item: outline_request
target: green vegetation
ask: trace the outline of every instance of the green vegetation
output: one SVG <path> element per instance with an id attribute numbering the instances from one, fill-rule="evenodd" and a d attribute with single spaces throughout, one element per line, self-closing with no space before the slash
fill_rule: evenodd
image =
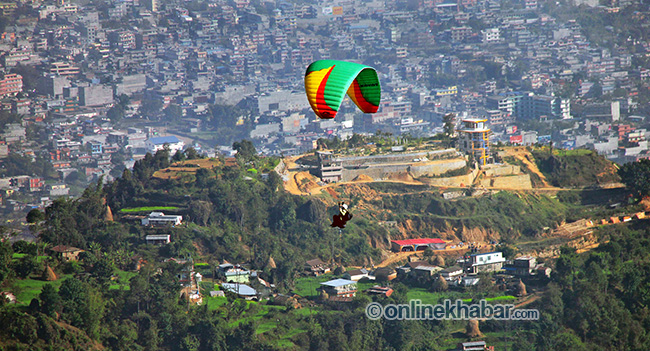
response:
<path id="1" fill-rule="evenodd" d="M 646 159 L 642 159 L 636 162 L 626 164 L 621 167 L 618 172 L 622 180 L 626 185 L 628 189 L 638 196 L 642 197 L 645 196 L 650 196 L 650 160 Z"/>
<path id="2" fill-rule="evenodd" d="M 13 291 L 18 297 L 18 305 L 0 305 L 0 349 L 22 349 L 201 350 L 259 350 L 294 349 L 330 350 L 344 345 L 351 350 L 447 349 L 467 340 L 464 321 L 372 321 L 365 317 L 364 308 L 371 301 L 396 304 L 415 299 L 434 304 L 446 299 L 481 300 L 506 303 L 516 303 L 503 284 L 485 274 L 476 286 L 460 289 L 446 286 L 434 277 L 411 275 L 388 282 L 395 292 L 389 297 L 371 296 L 362 292 L 378 282 L 361 280 L 357 285 L 358 295 L 346 304 L 320 300 L 319 283 L 341 275 L 303 276 L 305 261 L 316 257 L 343 267 L 359 266 L 381 261 L 382 251 L 370 245 L 389 241 L 389 230 L 379 226 L 377 218 L 408 222 L 421 230 L 476 229 L 500 233 L 500 241 L 508 242 L 509 258 L 518 250 L 536 250 L 560 243 L 540 235 L 568 217 L 606 211 L 599 205 L 622 195 L 620 190 L 576 190 L 560 192 L 555 196 L 505 192 L 447 201 L 428 187 L 386 182 L 350 185 L 338 188 L 340 198 L 349 198 L 356 217 L 342 233 L 327 227 L 335 206 L 328 208 L 321 198 L 331 203 L 334 193 L 317 198 L 295 197 L 283 191 L 280 177 L 271 171 L 267 178 L 246 169 L 263 170 L 277 163 L 277 159 L 261 159 L 242 141 L 236 165 L 197 169 L 195 181 L 153 178 L 152 173 L 170 164 L 165 151 L 145 157 L 115 182 L 92 184 L 78 199 L 58 199 L 44 212 L 31 210 L 28 221 L 41 232 L 39 244 L 0 242 L 0 283 L 3 291 Z M 644 328 L 650 321 L 643 312 L 650 280 L 637 273 L 646 271 L 650 232 L 641 222 L 638 227 L 610 226 L 599 229 L 602 246 L 583 256 L 564 248 L 554 268 L 553 282 L 547 290 L 544 281 L 525 282 L 543 298 L 529 306 L 542 310 L 542 321 L 511 324 L 506 328 L 501 321 L 481 321 L 481 330 L 490 345 L 528 351 L 533 344 L 546 349 L 643 349 L 650 339 Z M 276 298 L 257 302 L 245 301 L 226 291 L 225 297 L 209 297 L 209 291 L 219 288 L 211 281 L 212 267 L 224 260 L 245 264 L 287 297 L 294 293 L 304 297 L 285 302 Z M 185 224 L 171 228 L 146 228 L 129 221 L 106 221 L 106 203 L 114 210 L 167 210 L 155 205 L 164 204 L 182 214 Z M 199 307 L 183 300 L 178 278 L 185 266 L 165 258 L 192 258 L 196 271 L 207 277 L 200 285 L 204 303 Z M 68 262 L 42 255 L 46 248 L 60 244 L 83 248 L 80 260 Z M 171 234 L 172 243 L 162 246 L 145 245 L 143 238 L 149 234 Z M 45 261 L 61 279 L 49 282 L 40 279 Z M 555 158 L 592 157 L 586 154 L 568 153 Z M 361 197 L 370 192 L 380 193 L 375 198 Z M 620 326 L 614 334 L 610 332 L 612 324 Z"/>
<path id="3" fill-rule="evenodd" d="M 178 207 L 172 206 L 147 206 L 143 207 L 129 208 L 124 208 L 120 209 L 120 212 L 125 213 L 145 212 L 158 211 L 174 211 L 179 209 Z"/>
<path id="4" fill-rule="evenodd" d="M 17 302 L 20 305 L 26 306 L 30 304 L 30 302 L 40 294 L 42 289 L 44 285 L 49 284 L 58 290 L 62 282 L 66 279 L 72 277 L 72 274 L 67 274 L 60 277 L 55 281 L 48 282 L 43 280 L 39 278 L 37 279 L 30 278 L 24 279 L 19 279 L 15 280 L 13 286 L 19 293 L 16 294 Z"/>
<path id="5" fill-rule="evenodd" d="M 616 172 L 616 168 L 614 164 L 595 152 L 590 150 L 553 150 L 552 156 L 548 149 L 538 149 L 531 151 L 534 157 L 540 170 L 552 185 L 560 187 L 582 187 L 595 186 L 608 183 L 620 181 L 620 179 Z"/>
<path id="6" fill-rule="evenodd" d="M 405 194 L 384 197 L 381 201 L 386 208 L 391 208 L 396 217 L 426 223 L 440 229 L 452 227 L 485 228 L 501 233 L 501 237 L 505 239 L 514 239 L 521 235 L 528 236 L 533 236 L 541 232 L 544 227 L 553 227 L 564 220 L 566 216 L 566 206 L 549 196 L 525 193 L 517 194 L 502 191 L 495 194 L 486 196 L 460 199 L 456 201 L 447 201 L 436 195 L 427 193 Z"/>

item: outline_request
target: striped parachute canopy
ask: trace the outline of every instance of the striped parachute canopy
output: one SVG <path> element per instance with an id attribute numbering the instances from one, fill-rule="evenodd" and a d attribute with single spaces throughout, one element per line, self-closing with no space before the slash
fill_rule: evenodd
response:
<path id="1" fill-rule="evenodd" d="M 334 118 L 346 93 L 359 108 L 366 113 L 373 113 L 377 112 L 381 98 L 380 84 L 375 69 L 365 65 L 349 62 L 333 60 L 321 60 L 310 63 L 305 74 L 305 88 L 309 103 L 317 116 L 327 119 Z"/>

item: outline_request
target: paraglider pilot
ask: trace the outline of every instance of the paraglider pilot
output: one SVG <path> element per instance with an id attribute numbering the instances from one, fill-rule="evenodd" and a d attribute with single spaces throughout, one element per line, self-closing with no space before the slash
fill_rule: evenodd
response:
<path id="1" fill-rule="evenodd" d="M 344 202 L 339 202 L 339 214 L 333 216 L 333 221 L 331 225 L 333 227 L 345 228 L 345 224 L 354 216 L 348 211 L 348 205 Z"/>

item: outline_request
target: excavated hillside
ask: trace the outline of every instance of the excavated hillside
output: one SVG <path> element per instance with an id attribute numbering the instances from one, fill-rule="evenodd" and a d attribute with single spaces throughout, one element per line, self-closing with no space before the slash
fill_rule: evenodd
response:
<path id="1" fill-rule="evenodd" d="M 539 164 L 545 165 L 542 151 L 520 147 L 504 149 L 501 154 L 504 160 L 510 159 L 534 180 L 535 188 L 524 190 L 507 187 L 488 187 L 467 185 L 450 188 L 431 185 L 407 174 L 394 176 L 387 181 L 375 181 L 370 177 L 361 175 L 348 182 L 326 184 L 294 162 L 299 156 L 286 161 L 285 188 L 293 194 L 314 196 L 322 201 L 334 212 L 338 201 L 345 201 L 349 203 L 357 221 L 363 221 L 373 227 L 366 229 L 368 243 L 373 247 L 389 251 L 391 240 L 428 237 L 438 237 L 447 241 L 450 250 L 459 250 L 458 242 L 471 243 L 486 248 L 493 242 L 509 242 L 526 243 L 540 255 L 553 256 L 557 248 L 541 250 L 540 245 L 546 243 L 560 244 L 568 242 L 580 250 L 595 245 L 590 231 L 568 236 L 565 221 L 575 213 L 575 208 L 557 199 L 555 194 L 564 190 L 558 186 L 569 186 L 557 182 L 558 172 L 546 173 L 547 169 L 538 169 Z M 616 181 L 615 168 L 600 157 L 586 152 L 556 152 L 552 155 L 562 159 L 563 170 L 578 174 L 585 184 L 575 182 L 570 185 L 576 188 Z M 601 192 L 602 201 L 591 202 L 588 206 L 606 205 L 608 194 Z M 587 176 L 595 166 L 604 166 L 596 177 Z M 591 190 L 590 197 L 598 197 L 599 190 Z M 394 257 L 383 257 L 390 260 Z"/>

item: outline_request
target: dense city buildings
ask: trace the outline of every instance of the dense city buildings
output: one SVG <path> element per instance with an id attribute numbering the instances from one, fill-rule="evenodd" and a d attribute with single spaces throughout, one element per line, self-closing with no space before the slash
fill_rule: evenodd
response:
<path id="1" fill-rule="evenodd" d="M 619 38 L 611 31 L 612 45 L 602 46 L 587 22 L 561 19 L 557 14 L 564 10 L 533 1 L 518 2 L 510 9 L 492 1 L 463 1 L 458 3 L 387 1 L 354 1 L 301 3 L 264 1 L 234 1 L 193 2 L 148 0 L 144 1 L 108 1 L 101 4 L 39 1 L 0 4 L 4 16 L 16 15 L 0 34 L 0 94 L 2 110 L 19 117 L 1 126 L 5 150 L 0 157 L 12 154 L 46 160 L 58 174 L 6 174 L 7 179 L 16 176 L 44 177 L 48 185 L 70 182 L 67 177 L 78 171 L 85 181 L 116 177 L 148 153 L 169 146 L 173 152 L 192 146 L 200 153 L 213 156 L 220 152 L 228 154 L 234 140 L 251 139 L 259 152 L 269 155 L 289 155 L 315 149 L 317 139 L 383 132 L 392 135 L 432 136 L 442 131 L 442 117 L 452 112 L 457 115 L 455 130 L 461 130 L 457 147 L 474 155 L 479 164 L 491 162 L 490 143 L 551 144 L 567 148 L 591 148 L 621 163 L 647 157 L 647 108 L 649 71 L 642 63 L 650 47 L 642 38 Z M 348 60 L 375 67 L 383 90 L 378 113 L 363 114 L 346 98 L 335 120 L 319 120 L 310 109 L 303 87 L 306 66 L 318 59 Z M 482 120 L 480 139 L 471 138 L 464 120 Z M 588 8 L 594 16 L 614 13 L 616 7 Z M 321 171 L 338 180 L 336 165 Z"/>

